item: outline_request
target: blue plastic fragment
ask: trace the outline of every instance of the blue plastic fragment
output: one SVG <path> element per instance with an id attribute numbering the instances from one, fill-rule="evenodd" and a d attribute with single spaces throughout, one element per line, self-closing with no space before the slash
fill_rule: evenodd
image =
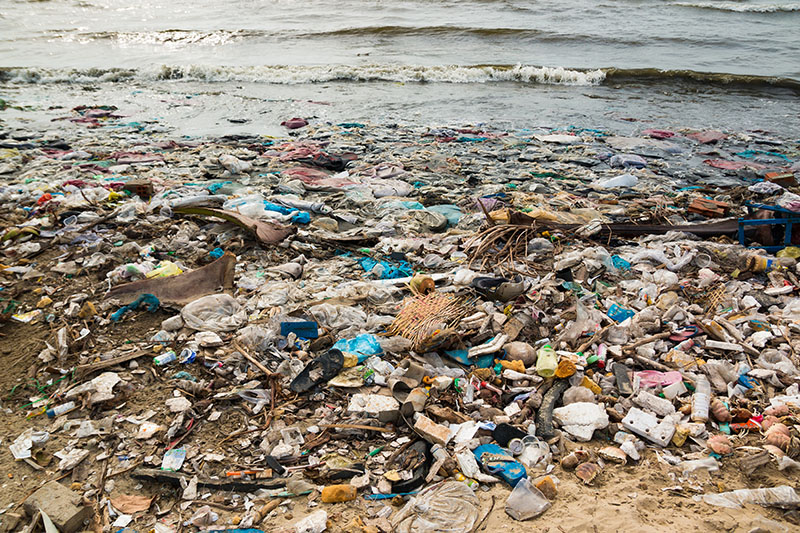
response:
<path id="1" fill-rule="evenodd" d="M 158 298 L 151 294 L 142 294 L 132 303 L 122 307 L 111 315 L 111 320 L 118 323 L 126 312 L 136 310 L 143 304 L 147 305 L 147 310 L 152 313 L 158 309 L 160 305 Z"/>
<path id="2" fill-rule="evenodd" d="M 225 186 L 225 185 L 232 184 L 232 181 L 222 181 L 224 182 L 220 182 L 214 183 L 208 186 L 208 189 L 211 194 L 215 194 L 218 190 Z"/>
<path id="3" fill-rule="evenodd" d="M 453 360 L 466 366 L 474 366 L 478 368 L 488 368 L 494 365 L 494 354 L 485 354 L 472 359 L 468 357 L 468 350 L 445 350 L 444 353 Z"/>
<path id="4" fill-rule="evenodd" d="M 299 211 L 292 216 L 291 221 L 296 223 L 307 224 L 310 222 L 310 214 L 307 212 Z"/>
<path id="5" fill-rule="evenodd" d="M 413 270 L 406 260 L 394 263 L 384 260 L 378 261 L 370 257 L 365 257 L 358 261 L 362 268 L 368 273 L 373 273 L 379 276 L 380 279 L 394 279 L 413 276 Z M 374 271 L 379 264 L 381 267 L 378 271 Z"/>
<path id="6" fill-rule="evenodd" d="M 277 212 L 286 215 L 290 214 L 298 210 L 296 209 L 288 208 L 288 207 L 264 200 L 263 202 L 265 209 Z"/>
<path id="7" fill-rule="evenodd" d="M 286 321 L 288 322 L 281 322 L 280 327 L 281 336 L 287 336 L 291 333 L 295 333 L 297 337 L 305 339 L 314 339 L 318 338 L 318 326 L 316 322 L 312 321 L 296 321 L 292 322 Z"/>
<path id="8" fill-rule="evenodd" d="M 745 387 L 745 388 L 750 389 L 754 388 L 757 384 L 757 380 L 745 374 L 741 374 L 738 379 L 738 383 Z"/>
<path id="9" fill-rule="evenodd" d="M 213 250 L 209 252 L 209 256 L 214 259 L 218 259 L 224 255 L 224 251 L 220 248 L 218 247 Z"/>
<path id="10" fill-rule="evenodd" d="M 634 311 L 627 309 L 621 307 L 614 303 L 608 310 L 607 315 L 618 323 L 623 321 L 635 315 Z"/>
<path id="11" fill-rule="evenodd" d="M 404 496 L 417 494 L 420 491 L 414 491 L 412 492 L 400 493 L 378 494 L 368 494 L 363 496 L 364 499 L 369 500 L 378 500 L 391 499 L 397 496 Z"/>
<path id="12" fill-rule="evenodd" d="M 612 255 L 611 258 L 613 266 L 618 270 L 629 271 L 631 267 L 631 263 L 617 255 Z"/>
<path id="13" fill-rule="evenodd" d="M 291 208 L 271 202 L 265 200 L 263 203 L 265 208 L 270 211 L 274 211 L 286 215 L 292 215 L 291 221 L 294 222 L 306 224 L 310 222 L 310 214 L 306 212 Z"/>
<path id="14" fill-rule="evenodd" d="M 449 227 L 456 226 L 462 217 L 462 211 L 458 206 L 451 204 L 442 204 L 438 205 L 430 206 L 425 209 L 428 211 L 439 213 L 447 218 Z"/>

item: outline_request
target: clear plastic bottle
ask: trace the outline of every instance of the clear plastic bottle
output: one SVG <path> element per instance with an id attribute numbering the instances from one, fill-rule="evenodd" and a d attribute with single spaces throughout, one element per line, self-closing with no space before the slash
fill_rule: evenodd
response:
<path id="1" fill-rule="evenodd" d="M 537 351 L 536 372 L 542 377 L 548 378 L 553 376 L 557 367 L 558 359 L 557 355 L 552 347 L 548 344 L 546 344 Z"/>
<path id="2" fill-rule="evenodd" d="M 711 387 L 709 382 L 705 376 L 702 375 L 697 378 L 695 385 L 695 392 L 692 398 L 692 405 L 691 418 L 693 422 L 704 423 L 708 421 L 711 392 Z"/>
<path id="3" fill-rule="evenodd" d="M 177 354 L 173 351 L 169 351 L 152 359 L 155 364 L 160 366 L 168 364 L 177 360 Z"/>

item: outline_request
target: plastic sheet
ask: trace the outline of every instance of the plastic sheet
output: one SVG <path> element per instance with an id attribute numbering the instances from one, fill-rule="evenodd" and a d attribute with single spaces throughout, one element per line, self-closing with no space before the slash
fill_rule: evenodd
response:
<path id="1" fill-rule="evenodd" d="M 197 330 L 207 330 L 216 332 L 236 330 L 247 322 L 247 313 L 234 298 L 226 294 L 218 294 L 203 297 L 188 304 L 181 310 L 181 315 L 187 327 Z"/>
<path id="2" fill-rule="evenodd" d="M 794 488 L 784 485 L 770 488 L 750 489 L 742 489 L 716 494 L 707 494 L 702 496 L 702 501 L 708 504 L 721 507 L 732 508 L 739 508 L 746 504 L 756 504 L 769 507 L 776 507 L 784 509 L 794 509 L 800 507 L 800 500 Z"/>

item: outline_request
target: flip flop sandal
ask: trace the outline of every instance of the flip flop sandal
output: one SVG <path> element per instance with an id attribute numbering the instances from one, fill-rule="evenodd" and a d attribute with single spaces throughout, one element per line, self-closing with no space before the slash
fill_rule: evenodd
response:
<path id="1" fill-rule="evenodd" d="M 392 483 L 392 493 L 403 493 L 412 491 L 424 484 L 430 465 L 430 459 L 429 446 L 427 442 L 423 440 L 418 440 L 403 453 L 398 461 L 401 470 L 411 470 L 412 474 L 411 478 L 407 480 L 402 480 Z"/>
<path id="2" fill-rule="evenodd" d="M 677 342 L 682 342 L 699 334 L 699 328 L 693 325 L 685 327 L 682 331 L 677 332 L 670 336 L 669 335 L 669 340 Z"/>
<path id="3" fill-rule="evenodd" d="M 487 444 L 476 447 L 473 452 L 477 461 L 488 474 L 498 477 L 513 487 L 522 479 L 527 477 L 527 473 L 524 466 L 519 462 L 506 450 L 495 444 Z"/>
<path id="4" fill-rule="evenodd" d="M 613 367 L 613 372 L 615 377 L 618 390 L 621 396 L 630 396 L 634 393 L 629 376 L 629 368 L 621 363 L 615 363 Z"/>
<path id="5" fill-rule="evenodd" d="M 334 377 L 342 370 L 344 363 L 344 357 L 342 352 L 337 349 L 332 349 L 311 361 L 290 384 L 290 389 L 294 392 L 300 393 L 305 392 L 322 382 L 326 382 Z"/>
<path id="6" fill-rule="evenodd" d="M 505 302 L 513 300 L 523 294 L 525 290 L 525 282 L 519 277 L 515 280 L 510 280 L 506 278 L 478 277 L 471 282 L 472 287 L 481 294 L 486 297 L 491 299 Z"/>

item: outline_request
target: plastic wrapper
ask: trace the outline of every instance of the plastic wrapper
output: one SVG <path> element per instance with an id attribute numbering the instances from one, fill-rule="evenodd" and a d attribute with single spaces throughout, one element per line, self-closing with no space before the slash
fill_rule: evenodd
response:
<path id="1" fill-rule="evenodd" d="M 243 346 L 251 348 L 259 352 L 266 351 L 269 347 L 269 341 L 273 336 L 270 331 L 267 330 L 260 326 L 254 325 L 250 325 L 241 329 L 238 333 L 237 339 Z"/>
<path id="2" fill-rule="evenodd" d="M 208 506 L 202 506 L 194 513 L 187 523 L 199 527 L 210 526 L 219 519 L 219 515 Z"/>
<path id="3" fill-rule="evenodd" d="M 758 366 L 766 369 L 780 371 L 790 376 L 795 376 L 799 374 L 798 370 L 789 358 L 785 355 L 777 350 L 772 349 L 768 349 L 763 351 L 759 357 L 755 360 L 755 364 Z"/>
<path id="4" fill-rule="evenodd" d="M 680 463 L 680 467 L 684 473 L 699 471 L 715 472 L 719 470 L 719 464 L 716 459 L 712 457 L 694 460 L 684 461 Z"/>

